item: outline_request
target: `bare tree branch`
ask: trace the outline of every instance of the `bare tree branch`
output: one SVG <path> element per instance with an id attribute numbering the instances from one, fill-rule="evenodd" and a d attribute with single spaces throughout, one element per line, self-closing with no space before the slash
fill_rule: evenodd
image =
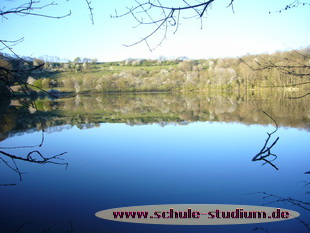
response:
<path id="1" fill-rule="evenodd" d="M 266 162 L 263 164 L 262 165 L 268 164 L 275 168 L 276 170 L 280 170 L 271 162 L 274 161 L 277 157 L 278 156 L 272 153 L 271 154 L 271 150 L 275 144 L 276 144 L 279 139 L 279 137 L 277 137 L 275 141 L 269 146 L 267 146 L 270 139 L 273 133 L 274 135 L 278 129 L 278 125 L 276 121 L 268 114 L 264 111 L 262 112 L 274 121 L 276 128 L 272 133 L 268 133 L 267 131 L 268 136 L 265 142 L 265 143 L 259 153 L 254 156 L 252 160 L 253 161 L 258 161 L 262 160 Z M 270 156 L 274 156 L 275 157 L 271 160 L 267 160 Z"/>
<path id="2" fill-rule="evenodd" d="M 24 223 L 17 228 L 14 232 L 14 233 L 18 233 L 25 225 L 32 223 L 33 222 L 26 222 Z"/>
<path id="3" fill-rule="evenodd" d="M 293 206 L 297 206 L 307 211 L 310 211 L 310 203 L 308 202 L 295 199 L 294 199 L 290 197 L 281 197 L 270 193 L 264 192 L 256 192 L 250 194 L 261 194 L 263 195 L 262 199 L 273 199 L 273 200 L 267 203 L 263 204 L 264 205 L 268 205 L 279 202 L 287 203 L 292 205 Z"/>
<path id="4" fill-rule="evenodd" d="M 291 3 L 287 5 L 279 10 L 278 10 L 271 12 L 270 10 L 269 14 L 274 13 L 279 13 L 295 8 L 302 6 L 310 6 L 310 3 L 306 2 L 301 2 L 298 0 L 296 0 Z"/>
<path id="5" fill-rule="evenodd" d="M 298 207 L 304 210 L 305 211 L 310 211 L 310 203 L 306 201 L 299 200 L 289 197 L 283 197 L 275 195 L 270 193 L 264 192 L 256 192 L 250 194 L 259 194 L 263 195 L 262 199 L 271 199 L 273 200 L 269 202 L 262 205 L 266 206 L 264 205 L 269 205 L 275 203 L 279 203 L 289 204 L 292 206 Z M 307 229 L 310 233 L 310 227 L 309 222 L 304 221 L 304 220 L 299 217 L 297 217 L 298 221 L 307 228 Z"/>
<path id="6" fill-rule="evenodd" d="M 298 99 L 306 97 L 306 96 L 310 95 L 310 91 L 309 93 L 307 93 L 303 95 L 295 97 L 289 97 L 289 99 Z"/>
<path id="7" fill-rule="evenodd" d="M 305 76 L 309 76 L 310 78 L 310 65 L 304 64 L 292 64 L 294 62 L 291 60 L 289 61 L 291 64 L 284 64 L 286 65 L 280 64 L 278 64 L 274 63 L 271 59 L 267 60 L 261 57 L 262 56 L 257 56 L 262 60 L 260 61 L 256 61 L 256 66 L 251 65 L 246 62 L 241 58 L 240 57 L 240 61 L 253 70 L 258 71 L 276 69 L 282 73 L 294 76 L 304 77 Z M 307 55 L 302 55 L 305 56 Z"/>
<path id="8" fill-rule="evenodd" d="M 41 1 L 37 1 L 29 0 L 29 2 L 21 5 L 17 7 L 11 9 L 5 10 L 4 6 L 0 11 L 0 17 L 1 15 L 4 19 L 8 19 L 7 17 L 12 14 L 19 15 L 27 15 L 43 17 L 57 19 L 59 19 L 67 17 L 71 15 L 71 11 L 65 15 L 59 16 L 55 16 L 38 13 L 35 12 L 39 12 L 43 9 L 52 6 L 56 6 L 57 4 L 58 3 L 51 2 L 45 5 L 39 5 Z"/>
<path id="9" fill-rule="evenodd" d="M 127 11 L 119 15 L 115 9 L 115 15 L 111 15 L 112 18 L 118 18 L 127 16 L 131 15 L 138 23 L 140 25 L 147 25 L 151 28 L 151 32 L 147 34 L 140 39 L 133 43 L 127 44 L 124 46 L 133 46 L 143 42 L 148 46 L 150 50 L 154 50 L 157 47 L 162 44 L 164 38 L 166 38 L 167 32 L 170 27 L 175 27 L 174 33 L 176 33 L 181 22 L 181 12 L 192 12 L 195 14 L 190 17 L 185 17 L 182 13 L 183 19 L 187 19 L 192 18 L 200 19 L 202 28 L 202 19 L 206 14 L 208 10 L 211 6 L 216 0 L 204 0 L 200 1 L 190 0 L 183 0 L 178 4 L 171 6 L 169 2 L 158 0 L 135 0 L 136 5 L 131 7 L 127 7 Z M 163 35 L 160 40 L 159 45 L 155 46 L 154 48 L 150 48 L 148 41 L 150 38 L 159 33 L 159 29 L 163 29 Z M 301 6 L 309 6 L 310 3 L 304 2 L 300 2 L 296 0 L 291 3 L 287 5 L 282 9 L 275 12 L 281 12 L 282 10 L 286 10 Z M 227 7 L 231 7 L 232 12 L 235 13 L 234 6 L 235 0 L 229 0 Z M 168 25 L 167 22 L 171 22 Z M 156 25 L 153 28 L 152 25 Z"/>
<path id="10" fill-rule="evenodd" d="M 32 151 L 28 153 L 26 157 L 17 156 L 0 150 L 0 154 L 1 154 L 12 160 L 13 165 L 12 165 L 6 160 L 2 157 L 0 157 L 0 160 L 8 167 L 19 175 L 19 178 L 21 182 L 22 180 L 22 175 L 26 173 L 20 171 L 16 163 L 16 160 L 39 164 L 48 164 L 65 165 L 67 169 L 69 163 L 58 162 L 54 160 L 64 160 L 60 157 L 68 152 L 64 152 L 50 157 L 46 157 L 42 155 L 42 153 L 37 150 Z M 37 158 L 34 157 L 35 153 L 39 157 Z"/>
<path id="11" fill-rule="evenodd" d="M 145 25 L 154 26 L 150 33 L 133 43 L 129 44 L 124 44 L 124 46 L 128 47 L 136 45 L 140 43 L 145 42 L 150 51 L 155 49 L 162 44 L 167 37 L 168 32 L 170 27 L 174 28 L 173 34 L 177 32 L 181 21 L 181 12 L 187 12 L 192 10 L 194 14 L 193 17 L 202 19 L 211 5 L 215 0 L 209 0 L 198 3 L 198 5 L 196 1 L 182 0 L 185 5 L 179 6 L 170 6 L 162 4 L 162 1 L 158 0 L 145 0 L 144 2 L 137 0 L 135 0 L 136 6 L 131 7 L 127 7 L 127 11 L 119 15 L 115 9 L 115 15 L 111 15 L 112 18 L 117 18 L 124 17 L 130 15 L 138 22 L 138 26 Z M 159 43 L 155 46 L 150 47 L 149 43 L 149 39 L 160 32 L 162 29 L 162 35 L 160 40 L 159 38 Z M 231 0 L 228 6 L 233 8 L 233 4 L 234 0 Z M 202 26 L 202 20 L 201 23 Z"/>
<path id="12" fill-rule="evenodd" d="M 92 22 L 93 26 L 94 24 L 94 19 L 93 8 L 91 7 L 92 1 L 88 0 L 85 0 L 87 4 L 90 14 L 90 18 Z"/>
<path id="13" fill-rule="evenodd" d="M 243 59 L 239 58 L 241 62 L 251 69 L 255 71 L 269 71 L 276 70 L 281 73 L 287 76 L 287 80 L 284 85 L 276 85 L 269 80 L 267 76 L 264 77 L 273 85 L 260 86 L 263 87 L 288 87 L 305 86 L 310 84 L 310 66 L 309 64 L 310 54 L 309 50 L 306 50 L 302 53 L 293 49 L 293 50 L 299 57 L 300 62 L 293 59 L 285 57 L 276 61 L 271 61 L 276 59 L 269 58 L 265 58 L 261 56 L 256 57 L 253 65 Z M 310 94 L 310 93 L 303 94 L 298 97 L 290 97 L 290 99 L 297 99 L 302 98 Z"/>

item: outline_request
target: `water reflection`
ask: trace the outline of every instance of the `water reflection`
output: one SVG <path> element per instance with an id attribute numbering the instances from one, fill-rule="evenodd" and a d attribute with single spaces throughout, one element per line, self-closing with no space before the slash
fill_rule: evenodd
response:
<path id="1" fill-rule="evenodd" d="M 17 161 L 20 161 L 43 165 L 46 164 L 63 165 L 67 168 L 68 167 L 68 163 L 64 162 L 59 162 L 59 160 L 63 160 L 61 156 L 67 153 L 68 152 L 64 152 L 53 156 L 47 157 L 42 154 L 39 150 L 34 150 L 30 151 L 25 157 L 15 155 L 2 150 L 0 150 L 0 161 L 1 161 L 10 169 L 14 172 L 18 174 L 20 182 L 21 180 L 22 182 L 22 175 L 26 173 L 23 172 L 19 169 Z M 17 184 L 0 184 L 2 186 L 8 186 L 15 185 Z M 10 148 L 11 149 L 14 147 Z"/>
<path id="2" fill-rule="evenodd" d="M 16 230 L 24 223 L 33 222 L 22 227 L 18 232 L 66 232 L 112 232 L 116 233 L 127 232 L 143 233 L 148 232 L 238 232 L 242 233 L 265 230 L 271 232 L 308 232 L 304 225 L 296 220 L 265 224 L 248 224 L 236 226 L 158 226 L 142 224 L 131 224 L 111 222 L 99 219 L 94 214 L 100 210 L 128 206 L 167 204 L 227 204 L 262 205 L 267 203 L 263 195 L 245 195 L 249 193 L 260 192 L 286 198 L 290 197 L 306 202 L 310 196 L 304 192 L 304 188 L 296 184 L 307 177 L 304 172 L 309 170 L 309 103 L 302 99 L 293 102 L 287 99 L 283 93 L 258 93 L 251 95 L 230 95 L 220 94 L 206 95 L 201 94 L 188 96 L 178 94 L 136 95 L 78 96 L 54 101 L 37 99 L 38 110 L 28 109 L 13 105 L 1 109 L 1 119 L 2 147 L 37 144 L 41 140 L 39 114 L 43 120 L 46 131 L 44 143 L 39 151 L 45 157 L 56 155 L 63 151 L 69 151 L 63 162 L 71 164 L 67 170 L 60 166 L 40 166 L 36 163 L 20 160 L 17 167 L 21 170 L 29 172 L 18 185 L 1 187 L 0 198 L 2 202 L 0 216 L 1 222 L 0 231 L 5 232 Z M 259 166 L 251 161 L 255 153 L 260 150 L 266 139 L 266 132 L 274 132 L 275 123 L 261 111 L 263 110 L 279 124 L 277 130 L 270 138 L 263 152 L 275 141 L 274 136 L 281 138 L 270 152 L 279 155 L 276 161 L 277 170 L 270 166 Z M 16 174 L 1 162 L 1 182 L 16 180 Z M 17 150 L 13 150 L 11 154 L 28 156 L 27 148 Z M 270 203 L 271 207 L 287 208 L 287 202 Z M 309 211 L 304 210 L 301 217 L 306 223 L 310 216 Z M 302 211 L 296 204 L 291 210 Z M 69 227 L 68 218 L 72 221 Z"/>
<path id="3" fill-rule="evenodd" d="M 195 95 L 167 94 L 146 94 L 136 95 L 132 94 L 108 95 L 94 95 L 90 96 L 80 95 L 73 97 L 61 99 L 54 101 L 47 99 L 39 99 L 35 102 L 38 108 L 36 112 L 32 109 L 24 108 L 13 101 L 13 105 L 2 109 L 0 113 L 0 119 L 3 123 L 0 127 L 0 139 L 4 139 L 10 135 L 14 135 L 19 132 L 32 131 L 41 129 L 40 116 L 44 118 L 45 127 L 52 131 L 58 131 L 71 126 L 76 126 L 83 129 L 98 127 L 100 123 L 108 122 L 113 123 L 125 123 L 131 125 L 136 125 L 157 123 L 163 126 L 170 124 L 178 124 L 180 125 L 198 121 L 223 122 L 236 122 L 249 125 L 254 124 L 266 125 L 270 123 L 269 119 L 262 116 L 261 111 L 264 110 L 274 117 L 280 127 L 291 127 L 310 130 L 310 104 L 306 98 L 294 100 L 288 99 L 284 92 L 259 92 L 245 95 L 221 93 L 199 93 Z"/>
<path id="4" fill-rule="evenodd" d="M 269 133 L 267 132 L 268 137 L 267 138 L 260 152 L 253 157 L 252 161 L 259 161 L 263 160 L 265 163 L 262 165 L 269 164 L 277 170 L 279 170 L 277 166 L 272 162 L 276 159 L 277 159 L 277 155 L 276 155 L 270 152 L 274 145 L 275 146 L 279 139 L 279 137 L 277 137 L 273 143 L 269 146 L 268 147 L 269 139 L 270 141 L 272 135 L 277 132 L 278 128 L 278 124 L 277 123 L 269 114 L 264 111 L 262 112 L 267 116 L 275 123 L 276 127 L 276 128 L 273 132 Z M 273 156 L 273 158 L 269 158 L 272 156 Z"/>

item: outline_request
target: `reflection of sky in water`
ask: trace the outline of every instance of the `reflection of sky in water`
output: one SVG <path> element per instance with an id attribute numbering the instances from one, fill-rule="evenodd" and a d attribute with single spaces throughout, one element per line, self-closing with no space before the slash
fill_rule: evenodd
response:
<path id="1" fill-rule="evenodd" d="M 75 232 L 150 232 L 154 231 L 175 232 L 201 231 L 220 232 L 234 231 L 243 232 L 251 232 L 256 227 L 263 227 L 272 232 L 293 232 L 308 232 L 306 228 L 296 220 L 275 223 L 233 226 L 207 226 L 203 227 L 193 226 L 158 226 L 110 222 L 94 217 L 95 212 L 105 209 L 126 206 L 164 204 L 236 204 L 259 205 L 275 200 L 273 199 L 262 199 L 263 195 L 250 193 L 262 191 L 285 197 L 290 197 L 306 201 L 309 196 L 304 193 L 309 190 L 301 182 L 310 178 L 303 173 L 310 170 L 309 155 L 309 133 L 305 131 L 279 128 L 270 140 L 271 144 L 277 136 L 281 138 L 271 151 L 279 156 L 274 162 L 280 171 L 277 171 L 269 165 L 261 166 L 262 161 L 252 162 L 251 160 L 261 149 L 267 137 L 267 132 L 274 131 L 274 126 L 249 126 L 237 124 L 199 122 L 186 125 L 170 125 L 163 127 L 156 125 L 130 126 L 123 124 L 103 124 L 99 127 L 86 130 L 75 128 L 45 135 L 45 141 L 41 151 L 46 157 L 68 151 L 63 157 L 69 164 L 67 171 L 64 166 L 31 164 L 17 161 L 20 171 L 30 172 L 23 175 L 23 182 L 18 182 L 18 175 L 1 163 L 1 183 L 17 183 L 16 187 L 1 187 L 0 197 L 3 202 L 1 218 L 7 220 L 4 229 L 11 229 L 28 221 L 37 222 L 27 225 L 24 229 L 47 227 L 65 232 L 69 229 L 70 218 Z M 40 133 L 34 133 L 6 139 L 0 146 L 32 145 L 33 141 L 40 142 Z M 307 219 L 309 212 L 278 202 L 267 206 L 291 209 L 301 213 L 301 218 Z M 11 152 L 20 156 L 25 149 Z"/>

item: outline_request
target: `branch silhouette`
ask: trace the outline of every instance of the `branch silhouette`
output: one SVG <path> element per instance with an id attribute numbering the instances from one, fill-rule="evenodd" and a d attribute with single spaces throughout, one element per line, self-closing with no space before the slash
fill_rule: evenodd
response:
<path id="1" fill-rule="evenodd" d="M 256 66 L 251 65 L 246 62 L 241 58 L 240 59 L 243 63 L 253 70 L 258 71 L 276 69 L 282 73 L 284 74 L 291 75 L 297 77 L 310 77 L 310 65 L 297 63 L 293 63 L 295 62 L 284 57 L 284 60 L 277 63 L 281 63 L 283 64 L 277 64 L 270 59 L 266 59 L 260 56 L 259 57 L 261 61 L 255 61 L 256 65 Z M 310 58 L 310 56 L 308 55 L 303 55 L 301 56 L 306 56 L 306 58 Z M 298 85 L 300 84 L 296 84 L 294 85 Z M 305 82 L 308 83 L 310 82 Z"/>
<path id="2" fill-rule="evenodd" d="M 45 17 L 48 18 L 59 19 L 67 17 L 71 15 L 71 11 L 68 13 L 64 15 L 58 16 L 49 15 L 38 13 L 36 12 L 40 12 L 42 10 L 51 6 L 56 6 L 57 4 L 58 3 L 51 2 L 47 4 L 43 5 L 42 6 L 40 1 L 37 1 L 29 0 L 29 2 L 23 4 L 13 8 L 6 10 L 4 6 L 1 10 L 0 8 L 0 16 L 7 20 L 8 20 L 8 15 L 13 14 L 14 14 L 22 16 L 28 15 L 33 16 Z"/>
<path id="3" fill-rule="evenodd" d="M 296 199 L 289 197 L 284 197 L 275 195 L 270 193 L 264 192 L 257 192 L 248 194 L 259 194 L 263 196 L 262 199 L 271 199 L 273 200 L 269 202 L 262 205 L 264 206 L 276 203 L 281 203 L 288 204 L 292 206 L 300 208 L 305 211 L 310 211 L 310 204 L 309 202 Z M 310 227 L 309 222 L 304 221 L 301 217 L 300 217 L 295 218 L 303 225 L 306 227 L 309 232 L 310 232 Z"/>
<path id="4" fill-rule="evenodd" d="M 276 11 L 271 12 L 270 10 L 269 14 L 274 13 L 281 13 L 288 10 L 302 6 L 310 6 L 310 3 L 306 2 L 301 2 L 298 0 L 293 1 L 292 3 L 288 4 L 284 7 Z"/>
<path id="5" fill-rule="evenodd" d="M 89 14 L 92 24 L 94 25 L 94 19 L 93 8 L 91 7 L 92 1 L 88 0 L 84 0 L 86 1 L 89 12 L 90 16 Z"/>
<path id="6" fill-rule="evenodd" d="M 254 65 L 247 62 L 241 58 L 239 58 L 241 62 L 251 69 L 255 71 L 267 71 L 276 70 L 281 73 L 288 76 L 288 79 L 292 79 L 289 84 L 281 85 L 276 85 L 272 82 L 265 75 L 265 79 L 269 81 L 272 85 L 260 86 L 263 87 L 279 87 L 283 88 L 288 87 L 292 87 L 305 86 L 310 84 L 310 67 L 309 63 L 310 55 L 310 49 L 308 48 L 303 51 L 302 53 L 296 50 L 292 49 L 293 52 L 299 57 L 299 61 L 294 60 L 290 58 L 285 57 L 276 61 L 272 58 L 265 58 L 257 55 L 258 59 L 254 60 Z M 296 97 L 288 97 L 291 99 L 299 99 L 308 96 L 310 92 L 306 93 Z"/>
<path id="7" fill-rule="evenodd" d="M 187 19 L 192 18 L 201 19 L 205 16 L 212 5 L 216 0 L 209 0 L 201 2 L 194 1 L 190 0 L 187 1 L 183 0 L 181 4 L 177 6 L 168 6 L 168 3 L 158 0 L 147 0 L 143 1 L 135 0 L 136 5 L 131 7 L 127 7 L 127 11 L 119 15 L 115 9 L 115 15 L 111 15 L 112 18 L 118 18 L 131 15 L 135 20 L 138 24 L 136 27 L 143 25 L 147 25 L 153 28 L 150 33 L 145 36 L 141 39 L 133 43 L 129 44 L 124 44 L 124 46 L 128 47 L 136 45 L 144 42 L 147 46 L 150 51 L 152 51 L 162 44 L 167 37 L 168 31 L 170 27 L 174 28 L 173 34 L 177 33 L 182 18 Z M 162 31 L 161 39 L 159 39 L 159 43 L 155 46 L 151 47 L 149 43 L 149 39 L 160 31 Z M 188 17 L 181 17 L 183 12 L 193 12 L 193 14 Z M 231 0 L 227 7 L 231 7 L 234 12 L 233 6 L 234 0 Z M 201 22 L 201 28 L 202 26 L 202 20 Z"/>
<path id="8" fill-rule="evenodd" d="M 135 0 L 135 5 L 128 7 L 125 12 L 120 14 L 115 10 L 115 13 L 110 17 L 115 18 L 130 16 L 137 22 L 137 26 L 133 27 L 135 28 L 142 25 L 145 25 L 151 28 L 150 32 L 134 43 L 124 44 L 127 47 L 133 46 L 141 43 L 145 43 L 150 51 L 154 50 L 163 43 L 167 36 L 169 28 L 174 28 L 173 35 L 177 32 L 182 19 L 185 20 L 194 18 L 195 19 L 200 19 L 201 29 L 202 27 L 202 19 L 207 16 L 208 10 L 212 8 L 212 4 L 220 0 L 206 0 L 202 1 L 192 0 L 175 1 L 178 3 L 172 3 L 167 1 L 155 0 Z M 302 6 L 309 6 L 309 3 L 296 0 L 274 12 L 280 12 Z M 160 32 L 162 30 L 162 34 L 158 44 L 151 47 L 149 43 L 149 39 Z M 227 8 L 231 8 L 232 12 L 235 13 L 234 8 L 234 4 L 235 0 L 229 0 L 228 2 Z M 185 13 L 192 12 L 188 15 Z"/>
<path id="9" fill-rule="evenodd" d="M 252 160 L 253 161 L 262 161 L 266 162 L 261 165 L 269 164 L 277 170 L 280 170 L 271 162 L 274 161 L 277 157 L 278 156 L 272 153 L 271 154 L 271 150 L 276 143 L 278 142 L 279 138 L 278 136 L 273 143 L 269 146 L 268 145 L 269 141 L 271 137 L 278 129 L 278 125 L 276 121 L 268 114 L 264 111 L 262 112 L 274 121 L 276 128 L 272 133 L 267 133 L 268 136 L 262 148 L 259 152 L 259 153 L 254 156 Z M 274 156 L 274 157 L 271 161 L 269 158 L 270 156 Z"/>
<path id="10" fill-rule="evenodd" d="M 0 159 L 5 165 L 18 174 L 20 181 L 22 181 L 22 175 L 26 173 L 22 172 L 21 172 L 17 165 L 16 160 L 39 164 L 46 164 L 65 165 L 67 169 L 68 163 L 63 162 L 59 162 L 56 160 L 64 160 L 60 157 L 68 152 L 64 152 L 53 156 L 47 157 L 44 156 L 40 151 L 36 150 L 34 150 L 28 153 L 25 157 L 13 155 L 13 154 L 0 150 L 0 154 L 2 154 L 2 158 L 0 155 Z M 11 165 L 5 158 L 4 160 L 4 156 L 12 161 Z M 14 185 L 16 184 L 5 184 L 1 186 L 5 186 Z M 37 155 L 37 158 L 33 156 Z"/>

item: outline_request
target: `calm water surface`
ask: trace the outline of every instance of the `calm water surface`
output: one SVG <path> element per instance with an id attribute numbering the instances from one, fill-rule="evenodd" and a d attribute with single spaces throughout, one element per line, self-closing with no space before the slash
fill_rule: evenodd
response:
<path id="1" fill-rule="evenodd" d="M 56 163 L 68 163 L 69 166 L 51 163 L 41 164 L 15 159 L 2 153 L 0 163 L 1 174 L 0 179 L 1 216 L 0 232 L 177 232 L 309 232 L 309 208 L 310 175 L 304 173 L 310 171 L 309 143 L 310 115 L 308 101 L 304 99 L 293 102 L 281 94 L 243 96 L 215 94 L 211 96 L 204 95 L 182 96 L 159 94 L 157 95 L 133 95 L 79 96 L 55 101 L 47 100 L 37 100 L 38 111 L 15 105 L 4 106 L 1 111 L 1 136 L 0 151 L 24 158 L 33 150 L 37 150 L 46 158 L 67 152 L 59 157 L 64 160 L 50 159 Z M 95 213 L 101 210 L 120 207 L 159 204 L 218 204 L 263 205 L 294 210 L 301 214 L 300 219 L 272 223 L 218 226 L 178 226 L 123 223 L 105 220 L 95 217 Z M 276 129 L 275 122 L 261 111 L 266 111 L 277 123 L 279 127 L 269 140 L 269 146 L 279 137 L 278 141 L 270 151 L 278 157 L 267 157 L 272 165 L 261 160 L 253 162 L 252 158 L 262 149 L 268 135 Z M 41 120 L 44 121 L 46 131 L 42 147 L 10 149 L 4 147 L 26 146 L 41 144 Z M 32 154 L 33 159 L 40 159 L 37 154 Z"/>

